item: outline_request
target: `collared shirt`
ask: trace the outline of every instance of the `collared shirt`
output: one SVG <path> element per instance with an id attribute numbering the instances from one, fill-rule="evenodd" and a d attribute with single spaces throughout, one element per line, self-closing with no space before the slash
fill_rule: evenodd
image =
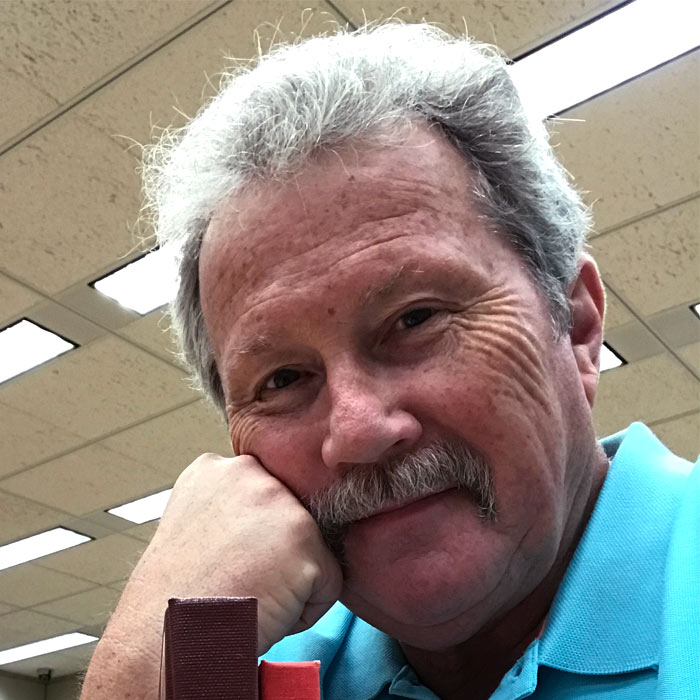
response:
<path id="1" fill-rule="evenodd" d="M 639 423 L 601 442 L 612 463 L 593 512 L 551 607 L 543 633 L 504 676 L 491 700 L 537 699 L 700 700 L 700 459 L 693 470 L 692 465 L 670 453 L 646 427 Z M 437 696 L 420 683 L 393 639 L 364 622 L 338 602 L 312 629 L 280 641 L 263 657 L 271 661 L 321 660 L 323 700 L 437 700 Z"/>

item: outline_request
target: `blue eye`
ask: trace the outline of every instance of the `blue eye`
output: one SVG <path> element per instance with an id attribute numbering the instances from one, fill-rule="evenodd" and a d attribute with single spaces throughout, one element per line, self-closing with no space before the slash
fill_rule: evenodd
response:
<path id="1" fill-rule="evenodd" d="M 399 321 L 403 324 L 405 328 L 413 328 L 422 324 L 435 314 L 435 310 L 431 308 L 417 308 L 401 316 Z"/>
<path id="2" fill-rule="evenodd" d="M 298 381 L 301 376 L 300 371 L 288 368 L 283 368 L 274 372 L 266 381 L 264 385 L 264 389 L 282 389 Z"/>

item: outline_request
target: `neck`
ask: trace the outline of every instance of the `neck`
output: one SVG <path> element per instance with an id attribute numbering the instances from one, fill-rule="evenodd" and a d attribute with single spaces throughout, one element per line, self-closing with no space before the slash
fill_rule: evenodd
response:
<path id="1" fill-rule="evenodd" d="M 506 673 L 523 654 L 529 645 L 543 633 L 550 608 L 570 561 L 589 520 L 607 472 L 608 462 L 601 450 L 596 454 L 598 462 L 590 472 L 591 478 L 586 485 L 587 497 L 576 511 L 572 510 L 557 558 L 546 576 L 532 592 L 504 615 L 468 639 L 453 647 L 439 650 L 427 650 L 401 644 L 404 655 L 422 682 L 443 700 L 458 700 L 464 697 L 464 689 L 468 687 L 470 700 L 485 700 L 491 696 Z"/>

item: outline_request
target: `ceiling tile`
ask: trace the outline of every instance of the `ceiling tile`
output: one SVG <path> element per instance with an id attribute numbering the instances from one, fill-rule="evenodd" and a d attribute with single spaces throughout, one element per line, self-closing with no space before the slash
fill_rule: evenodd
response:
<path id="1" fill-rule="evenodd" d="M 56 679 L 84 671 L 88 665 L 97 643 L 93 642 L 72 649 L 34 657 L 2 666 L 2 670 L 36 679 L 37 668 L 52 668 L 52 679 Z M 51 688 L 57 691 L 57 685 L 52 681 Z M 76 697 L 71 695 L 63 695 L 60 697 Z"/>
<path id="2" fill-rule="evenodd" d="M 671 307 L 695 300 L 700 289 L 700 197 L 689 201 L 596 238 L 591 243 L 592 253 L 596 259 L 608 284 L 627 299 L 634 299 L 635 307 L 645 315 L 650 315 Z"/>
<path id="3" fill-rule="evenodd" d="M 612 291 L 608 290 L 606 286 L 606 303 L 605 326 L 606 331 L 633 321 L 635 317 L 631 314 L 627 308 Z"/>
<path id="4" fill-rule="evenodd" d="M 66 597 L 42 605 L 34 606 L 37 611 L 74 621 L 84 625 L 104 624 L 113 611 L 120 596 L 120 592 L 104 587 L 98 587 L 87 591 Z"/>
<path id="5" fill-rule="evenodd" d="M 93 583 L 65 574 L 55 571 L 50 571 L 30 563 L 26 563 L 0 571 L 0 601 L 21 607 L 30 607 L 51 600 L 84 591 L 94 587 Z M 63 615 L 54 615 L 68 619 L 73 619 Z M 54 614 L 49 611 L 43 611 L 49 614 Z"/>
<path id="6" fill-rule="evenodd" d="M 168 316 L 161 310 L 157 310 L 120 329 L 119 334 L 128 338 L 141 346 L 155 353 L 160 357 L 174 364 L 178 364 L 175 356 L 176 346 L 170 330 L 170 322 Z"/>
<path id="7" fill-rule="evenodd" d="M 647 319 L 650 326 L 668 343 L 675 348 L 700 342 L 700 320 L 691 310 L 687 302 L 666 310 Z"/>
<path id="8" fill-rule="evenodd" d="M 11 407 L 0 402 L 0 477 L 14 473 L 23 468 L 83 443 L 84 438 L 37 417 Z"/>
<path id="9" fill-rule="evenodd" d="M 175 410 L 117 434 L 104 440 L 102 444 L 112 449 L 151 465 L 159 471 L 169 476 L 173 483 L 185 467 L 203 452 L 213 452 L 226 456 L 233 456 L 227 431 L 222 420 L 211 406 L 204 399 L 185 407 Z"/>
<path id="10" fill-rule="evenodd" d="M 700 453 L 700 413 L 693 413 L 659 424 L 652 425 L 652 430 L 666 446 L 676 454 L 694 463 L 698 460 Z"/>
<path id="11" fill-rule="evenodd" d="M 0 545 L 5 544 L 24 537 L 36 534 L 46 529 L 56 527 L 69 518 L 66 514 L 12 494 L 0 491 Z"/>
<path id="12" fill-rule="evenodd" d="M 4 384 L 0 390 L 0 402 L 34 415 L 87 438 L 92 438 L 111 432 L 165 410 L 197 396 L 186 384 L 183 372 L 113 336 L 109 336 L 71 352 L 35 370 Z"/>
<path id="13" fill-rule="evenodd" d="M 411 2 L 409 7 L 385 0 L 335 0 L 334 4 L 357 26 L 362 24 L 365 17 L 371 21 L 395 16 L 406 22 L 420 22 L 424 18 L 428 21 L 437 23 L 455 33 L 463 34 L 466 26 L 469 35 L 486 42 L 494 43 L 511 56 L 517 56 L 523 49 L 531 47 L 555 36 L 618 3 L 617 1 L 591 0 L 553 2 L 546 0 L 510 0 L 506 3 L 491 2 L 487 0 L 420 0 Z"/>
<path id="14" fill-rule="evenodd" d="M 0 239 L 0 260 L 12 260 L 12 274 L 46 293 L 55 293 L 115 263 L 137 245 L 128 224 L 136 218 L 140 206 L 139 179 L 135 172 L 135 159 L 111 139 L 72 112 L 51 123 L 4 155 L 0 160 L 0 178 L 3 182 Z M 51 183 L 38 191 L 37 173 L 41 173 L 42 183 Z"/>
<path id="15" fill-rule="evenodd" d="M 9 605 L 5 603 L 0 602 L 0 616 L 16 610 L 17 608 L 14 606 Z"/>
<path id="16" fill-rule="evenodd" d="M 557 153 L 593 207 L 596 231 L 603 231 L 645 213 L 697 193 L 700 189 L 697 160 L 697 145 L 700 138 L 700 117 L 697 96 L 700 89 L 700 54 L 696 51 L 636 78 L 566 113 L 565 119 L 556 124 L 554 141 L 559 142 Z"/>
<path id="17" fill-rule="evenodd" d="M 686 361 L 700 374 L 700 343 L 694 343 L 679 349 L 678 352 L 681 356 Z"/>
<path id="18" fill-rule="evenodd" d="M 128 577 L 131 573 L 145 547 L 145 543 L 118 533 L 103 538 L 54 554 L 36 560 L 37 565 L 69 574 L 78 575 L 82 578 L 101 584 L 105 584 Z"/>
<path id="19" fill-rule="evenodd" d="M 159 523 L 159 520 L 149 522 L 127 529 L 124 533 L 143 542 L 149 543 L 155 533 Z"/>
<path id="20" fill-rule="evenodd" d="M 38 302 L 43 298 L 30 289 L 0 273 L 0 328 L 6 326 L 9 321 Z"/>
<path id="21" fill-rule="evenodd" d="M 668 354 L 662 354 L 611 370 L 601 374 L 594 412 L 594 416 L 597 433 L 602 436 L 617 432 L 636 420 L 649 423 L 671 417 L 683 412 L 697 409 L 700 393 L 700 382 Z"/>
<path id="22" fill-rule="evenodd" d="M 1 489 L 80 516 L 85 515 L 95 510 L 105 510 L 170 486 L 169 479 L 149 466 L 99 445 L 93 444 L 25 471 L 0 482 Z"/>
<path id="23" fill-rule="evenodd" d="M 74 631 L 80 626 L 75 623 L 26 609 L 10 613 L 2 617 L 2 638 L 0 642 L 0 650 L 10 648 Z M 6 670 L 11 670 L 6 666 L 2 667 Z"/>
<path id="24" fill-rule="evenodd" d="M 160 0 L 154 3 L 125 2 L 118 0 L 82 0 L 78 2 L 31 0 L 3 3 L 3 31 L 0 35 L 0 78 L 3 95 L 17 96 L 17 101 L 4 106 L 0 134 L 1 143 L 41 117 L 53 107 L 64 102 L 125 63 L 212 3 L 205 0 Z M 8 111 L 13 118 L 4 116 Z"/>
<path id="25" fill-rule="evenodd" d="M 263 50 L 268 47 L 273 37 L 291 36 L 303 29 L 306 36 L 331 29 L 329 18 L 340 19 L 323 0 L 265 0 L 264 4 L 257 0 L 235 0 L 165 46 L 76 108 L 85 119 L 108 135 L 120 134 L 140 144 L 150 142 L 152 127 L 161 128 L 174 123 L 183 124 L 182 114 L 194 116 L 208 96 L 212 95 L 225 65 L 224 55 L 246 60 L 257 54 L 256 32 Z M 120 147 L 133 147 L 125 138 L 118 138 Z"/>

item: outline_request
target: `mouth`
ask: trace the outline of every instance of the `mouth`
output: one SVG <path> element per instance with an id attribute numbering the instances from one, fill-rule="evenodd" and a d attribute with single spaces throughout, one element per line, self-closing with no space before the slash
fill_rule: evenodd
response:
<path id="1" fill-rule="evenodd" d="M 400 513 L 404 514 L 410 511 L 418 510 L 431 505 L 433 501 L 438 499 L 445 494 L 454 490 L 457 487 L 451 487 L 440 491 L 422 495 L 399 502 L 395 501 L 388 501 L 379 509 L 370 515 L 357 521 L 359 523 Z"/>

